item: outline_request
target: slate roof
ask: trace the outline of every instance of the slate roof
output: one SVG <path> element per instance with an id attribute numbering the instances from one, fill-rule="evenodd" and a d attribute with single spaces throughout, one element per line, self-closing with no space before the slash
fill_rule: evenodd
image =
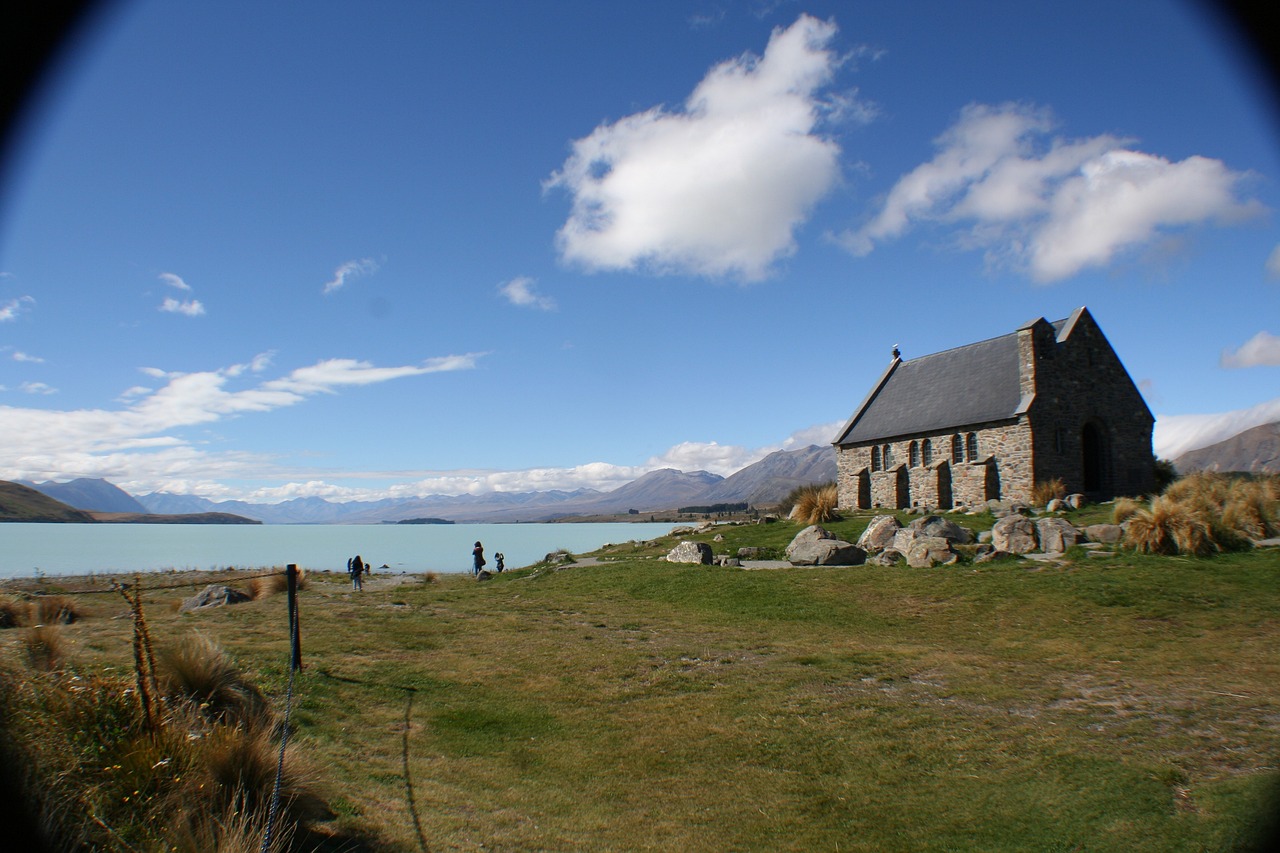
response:
<path id="1" fill-rule="evenodd" d="M 1021 397 L 1017 332 L 998 337 L 906 361 L 894 361 L 833 443 L 839 445 L 857 444 L 911 434 L 948 431 L 982 423 L 1014 418 L 1030 404 Z M 1071 317 L 1051 324 L 1060 334 Z"/>

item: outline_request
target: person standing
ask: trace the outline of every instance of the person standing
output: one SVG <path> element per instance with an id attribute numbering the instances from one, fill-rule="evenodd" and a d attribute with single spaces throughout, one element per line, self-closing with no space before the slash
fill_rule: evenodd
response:
<path id="1" fill-rule="evenodd" d="M 362 575 L 364 571 L 364 564 L 361 557 L 358 555 L 351 560 L 351 573 L 353 585 L 353 590 L 362 590 Z"/>
<path id="2" fill-rule="evenodd" d="M 486 563 L 483 552 L 483 547 L 481 541 L 476 541 L 473 550 L 473 574 L 478 577 L 481 570 Z"/>

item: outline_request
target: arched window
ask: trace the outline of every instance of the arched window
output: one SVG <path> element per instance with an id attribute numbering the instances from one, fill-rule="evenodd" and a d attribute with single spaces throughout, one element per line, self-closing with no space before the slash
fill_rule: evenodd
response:
<path id="1" fill-rule="evenodd" d="M 882 448 L 882 456 L 884 469 L 888 470 L 892 467 L 893 463 L 892 448 L 890 444 L 884 444 Z"/>
<path id="2" fill-rule="evenodd" d="M 881 452 L 879 446 L 872 446 L 871 449 L 871 464 L 870 462 L 871 472 L 879 471 L 881 467 Z"/>
<path id="3" fill-rule="evenodd" d="M 960 434 L 954 434 L 951 440 L 952 462 L 956 464 L 962 463 L 964 460 L 962 440 Z"/>
<path id="4" fill-rule="evenodd" d="M 974 462 L 978 461 L 978 442 L 976 433 L 968 433 L 966 439 L 966 454 L 969 462 Z"/>
<path id="5" fill-rule="evenodd" d="M 924 439 L 922 443 L 922 461 L 924 466 L 928 467 L 932 462 L 932 444 L 930 439 Z"/>
<path id="6" fill-rule="evenodd" d="M 918 443 L 914 440 L 909 443 L 909 463 L 911 467 L 920 467 L 920 451 Z"/>

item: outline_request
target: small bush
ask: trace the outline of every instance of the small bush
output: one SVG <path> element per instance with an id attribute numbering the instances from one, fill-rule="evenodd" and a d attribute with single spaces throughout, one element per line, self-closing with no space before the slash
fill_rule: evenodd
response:
<path id="1" fill-rule="evenodd" d="M 432 583 L 436 583 L 438 580 L 438 574 L 433 571 L 429 571 L 424 574 L 423 578 L 423 582 L 428 584 Z"/>
<path id="2" fill-rule="evenodd" d="M 1113 523 L 1118 524 L 1122 524 L 1133 516 L 1142 506 L 1141 502 L 1134 499 L 1125 497 L 1116 499 L 1113 510 Z"/>
<path id="3" fill-rule="evenodd" d="M 829 483 L 804 486 L 793 491 L 794 499 L 792 508 L 789 514 L 799 523 L 807 525 L 819 524 L 838 520 L 838 490 L 834 481 Z M 789 495 L 788 500 L 793 496 Z"/>
<path id="4" fill-rule="evenodd" d="M 1032 503 L 1037 506 L 1046 506 L 1051 500 L 1064 498 L 1067 492 L 1066 487 L 1061 478 L 1051 478 L 1051 479 L 1035 483 L 1032 489 L 1031 496 Z"/>

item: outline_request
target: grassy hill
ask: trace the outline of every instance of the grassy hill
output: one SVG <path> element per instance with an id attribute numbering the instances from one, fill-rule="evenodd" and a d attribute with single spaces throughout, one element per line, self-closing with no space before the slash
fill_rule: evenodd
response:
<path id="1" fill-rule="evenodd" d="M 75 509 L 26 486 L 7 481 L 0 481 L 0 522 L 94 522 L 89 513 Z"/>
<path id="2" fill-rule="evenodd" d="M 1056 564 L 1011 560 L 937 568 L 801 568 L 765 571 L 674 565 L 658 559 L 672 541 L 611 546 L 577 565 L 528 567 L 479 584 L 466 575 L 400 579 L 375 574 L 357 594 L 342 575 L 311 575 L 300 597 L 304 668 L 294 687 L 292 751 L 331 813 L 316 826 L 334 849 L 421 849 L 576 850 L 1148 851 L 1253 850 L 1278 789 L 1280 748 L 1280 587 L 1274 548 L 1199 559 L 1073 552 Z M 178 614 L 173 606 L 189 589 L 158 589 L 144 598 L 157 653 L 196 631 L 222 645 L 283 711 L 288 647 L 285 600 L 277 596 L 197 614 Z M 87 616 L 62 628 L 67 658 L 76 673 L 111 672 L 131 684 L 134 648 L 126 604 L 115 594 L 73 596 Z M 780 549 L 799 529 L 784 523 L 724 528 L 714 551 L 731 554 L 744 544 Z M 156 753 L 129 764 L 98 737 L 89 771 L 139 765 L 145 773 L 180 775 Z M 0 632 L 8 661 L 20 658 L 20 631 Z M 829 526 L 849 539 L 867 524 L 863 516 Z M 151 585 L 170 586 L 181 579 L 157 575 Z"/>

